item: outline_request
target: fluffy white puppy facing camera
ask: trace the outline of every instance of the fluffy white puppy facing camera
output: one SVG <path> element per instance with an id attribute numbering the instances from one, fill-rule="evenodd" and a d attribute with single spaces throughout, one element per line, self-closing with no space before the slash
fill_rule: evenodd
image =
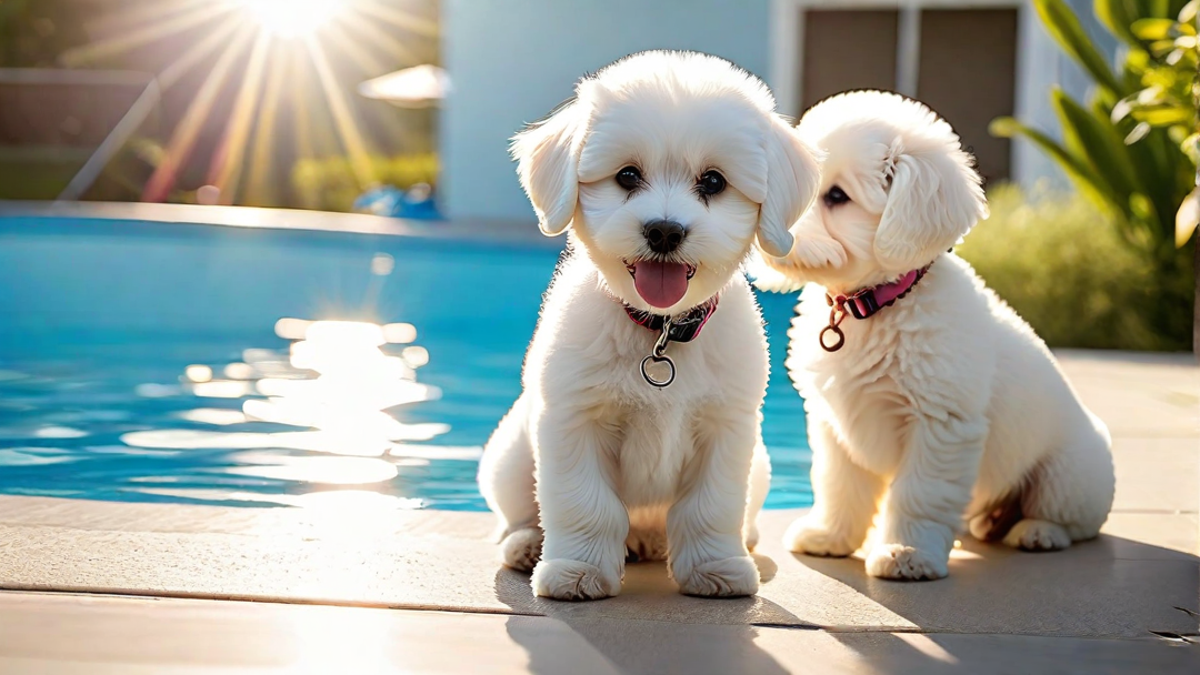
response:
<path id="1" fill-rule="evenodd" d="M 774 111 L 774 100 L 763 82 L 723 59 L 697 53 L 655 51 L 629 56 L 578 82 L 574 100 L 515 137 L 512 148 L 521 182 L 547 236 L 570 231 L 569 248 L 544 299 L 541 317 L 524 363 L 523 392 L 486 445 L 479 473 L 480 489 L 500 519 L 503 563 L 530 572 L 536 596 L 575 600 L 602 598 L 619 593 L 628 551 L 643 560 L 664 560 L 683 593 L 705 596 L 744 596 L 758 591 L 759 573 L 749 553 L 758 539 L 754 521 L 768 490 L 770 469 L 758 426 L 768 378 L 767 347 L 759 308 L 740 269 L 754 243 L 771 255 L 784 256 L 793 247 L 789 229 L 815 198 L 818 166 L 813 152 Z"/>

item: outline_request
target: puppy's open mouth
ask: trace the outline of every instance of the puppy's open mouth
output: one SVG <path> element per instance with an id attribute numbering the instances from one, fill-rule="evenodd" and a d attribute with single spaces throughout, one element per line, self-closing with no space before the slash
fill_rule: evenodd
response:
<path id="1" fill-rule="evenodd" d="M 634 280 L 636 289 L 641 298 L 650 305 L 657 308 L 668 308 L 679 302 L 687 292 L 689 282 L 696 272 L 696 266 L 690 264 L 649 259 L 642 259 L 631 262 L 625 261 L 626 267 Z"/>

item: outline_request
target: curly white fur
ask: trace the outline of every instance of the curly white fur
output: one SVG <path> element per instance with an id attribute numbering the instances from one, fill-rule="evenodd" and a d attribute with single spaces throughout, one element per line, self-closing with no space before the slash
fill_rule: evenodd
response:
<path id="1" fill-rule="evenodd" d="M 787 258 L 763 257 L 770 267 L 759 283 L 776 291 L 808 282 L 790 331 L 788 371 L 805 401 L 813 459 L 814 509 L 790 527 L 784 542 L 792 551 L 845 557 L 863 546 L 874 521 L 878 528 L 865 549 L 868 574 L 889 579 L 932 579 L 946 576 L 949 552 L 966 515 L 973 535 L 1032 550 L 1060 549 L 1097 535 L 1112 505 L 1114 482 L 1110 437 L 1103 423 L 1082 405 L 1044 344 L 1021 318 L 990 291 L 965 261 L 946 251 L 987 212 L 980 181 L 951 127 L 920 103 L 879 92 L 859 92 L 832 97 L 807 112 L 796 131 L 802 139 L 827 153 L 822 173 L 822 201 L 793 226 L 797 244 Z M 825 293 L 844 294 L 893 279 L 932 262 L 929 272 L 907 296 L 867 320 L 844 320 L 845 348 L 827 354 L 817 340 L 830 318 Z M 834 187 L 842 189 L 850 201 L 841 204 Z"/>
<path id="2" fill-rule="evenodd" d="M 501 521 L 503 561 L 514 569 L 531 570 L 536 595 L 561 599 L 595 599 L 619 593 L 628 548 L 643 559 L 664 559 L 682 592 L 710 597 L 756 593 L 760 577 L 747 549 L 757 542 L 754 520 L 769 487 L 769 463 L 759 435 L 760 409 L 767 385 L 768 362 L 761 315 L 740 267 L 755 240 L 771 254 L 785 254 L 792 244 L 788 228 L 812 202 L 817 182 L 817 158 L 773 111 L 774 102 L 762 82 L 721 59 L 692 53 L 649 52 L 627 58 L 580 82 L 576 99 L 539 125 L 519 134 L 513 143 L 520 177 L 547 235 L 571 229 L 571 248 L 545 297 L 540 321 L 526 357 L 522 394 L 486 446 L 479 473 L 480 488 Z M 656 219 L 677 220 L 688 232 L 674 259 L 696 267 L 685 294 L 671 307 L 655 309 L 639 296 L 626 262 L 648 256 L 643 224 Z M 675 382 L 663 390 L 645 383 L 638 368 L 658 335 L 630 321 L 621 303 L 671 316 L 685 312 L 720 293 L 719 305 L 696 341 L 668 346 L 678 370 Z M 729 182 L 724 191 L 705 200 L 697 191 L 697 178 L 707 171 L 719 171 Z M 630 193 L 613 179 L 622 168 L 632 165 L 641 169 L 644 186 Z"/>

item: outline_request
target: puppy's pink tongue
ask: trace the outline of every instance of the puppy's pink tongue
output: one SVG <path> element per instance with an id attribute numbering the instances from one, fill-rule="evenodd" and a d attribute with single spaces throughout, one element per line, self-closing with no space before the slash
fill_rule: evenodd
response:
<path id="1" fill-rule="evenodd" d="M 677 303 L 686 293 L 688 286 L 688 269 L 685 264 L 643 260 L 635 264 L 634 277 L 637 292 L 647 303 L 657 308 L 667 308 Z"/>

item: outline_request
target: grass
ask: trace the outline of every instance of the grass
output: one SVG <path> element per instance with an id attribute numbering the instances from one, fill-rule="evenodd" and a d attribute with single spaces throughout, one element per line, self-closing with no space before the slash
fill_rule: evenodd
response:
<path id="1" fill-rule="evenodd" d="M 1161 290 L 1164 284 L 1192 283 L 1190 269 L 1186 279 L 1159 279 L 1150 255 L 1123 239 L 1113 219 L 1079 195 L 1044 193 L 1029 199 L 1015 186 L 1002 186 L 990 192 L 991 216 L 970 233 L 956 251 L 971 263 L 992 289 L 1021 314 L 1052 347 L 1149 350 L 1173 350 L 1183 348 L 1177 336 L 1163 334 L 1155 329 L 1165 311 L 1190 326 L 1191 306 L 1164 307 Z"/>
<path id="2" fill-rule="evenodd" d="M 0 148 L 0 199 L 51 200 L 58 196 L 87 160 L 88 153 L 65 151 L 54 148 Z"/>
<path id="3" fill-rule="evenodd" d="M 340 156 L 330 158 L 301 160 L 294 166 L 291 179 L 293 190 L 303 203 L 304 208 L 346 212 L 351 211 L 355 199 L 372 186 L 362 184 L 356 176 L 348 159 Z M 437 156 L 433 154 L 418 154 L 387 157 L 371 157 L 371 168 L 374 178 L 378 183 L 406 189 L 417 183 L 436 184 L 438 168 Z"/>

